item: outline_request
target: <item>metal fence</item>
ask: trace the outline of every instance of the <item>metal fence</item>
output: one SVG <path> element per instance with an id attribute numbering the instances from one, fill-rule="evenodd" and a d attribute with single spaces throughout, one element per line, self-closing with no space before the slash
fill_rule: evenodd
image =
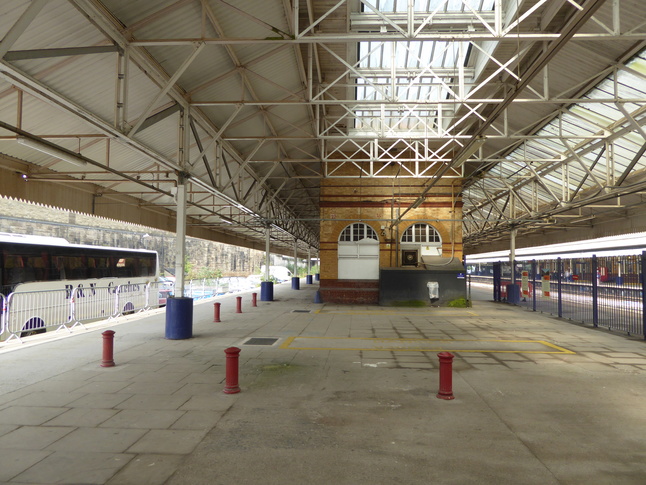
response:
<path id="1" fill-rule="evenodd" d="M 163 307 L 174 292 L 172 286 L 156 281 L 144 285 L 138 284 L 99 287 L 95 286 L 86 287 L 80 286 L 68 289 L 24 292 L 13 292 L 7 296 L 0 294 L 0 340 L 20 339 L 27 336 L 53 330 L 68 330 L 92 322 L 116 318 L 120 316 Z M 184 296 L 199 299 L 209 298 L 231 292 L 246 290 L 251 288 L 245 278 L 221 278 L 215 279 L 190 280 L 185 285 Z"/>
<path id="2" fill-rule="evenodd" d="M 136 284 L 100 287 L 76 287 L 72 289 L 22 292 L 14 292 L 6 296 L 0 294 L 0 302 L 2 306 L 0 339 L 5 340 L 17 339 L 51 330 L 59 331 L 65 329 L 69 331 L 76 326 L 82 326 L 87 323 L 115 318 L 124 315 L 156 308 L 165 305 L 167 297 L 172 294 L 172 288 L 164 287 L 158 281 L 143 285 Z"/>
<path id="3" fill-rule="evenodd" d="M 639 255 L 634 255 L 580 258 L 561 258 L 517 263 L 513 266 L 508 262 L 481 264 L 471 267 L 470 284 L 485 285 L 492 288 L 494 301 L 505 301 L 525 307 L 529 310 L 547 313 L 570 320 L 602 327 L 632 335 L 646 336 L 646 285 L 644 274 L 646 263 L 646 252 Z"/>

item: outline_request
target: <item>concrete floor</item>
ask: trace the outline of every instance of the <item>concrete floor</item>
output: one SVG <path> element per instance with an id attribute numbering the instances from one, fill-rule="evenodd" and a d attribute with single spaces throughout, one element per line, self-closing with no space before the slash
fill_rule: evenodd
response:
<path id="1" fill-rule="evenodd" d="M 168 341 L 164 337 L 165 314 L 161 312 L 57 339 L 36 337 L 38 344 L 5 344 L 0 353 L 0 483 L 15 484 L 324 484 L 646 484 L 646 343 L 511 307 L 479 300 L 469 309 L 352 307 L 313 303 L 316 287 L 302 283 L 298 292 L 283 284 L 275 288 L 276 301 L 250 308 L 250 294 L 244 294 L 243 314 L 234 314 L 235 296 L 222 297 L 222 323 L 213 323 L 213 300 L 194 306 L 194 338 Z M 455 355 L 453 381 L 454 401 L 438 400 L 438 351 L 451 350 Z M 240 394 L 224 395 L 225 347 L 240 347 Z M 115 329 L 115 368 L 101 368 L 101 330 Z M 245 344 L 249 337 L 277 338 L 275 345 L 263 346 Z"/>

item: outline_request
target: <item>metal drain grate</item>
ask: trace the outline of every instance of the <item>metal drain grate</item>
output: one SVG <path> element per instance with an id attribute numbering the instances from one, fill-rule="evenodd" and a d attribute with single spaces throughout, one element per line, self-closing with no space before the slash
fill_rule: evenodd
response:
<path id="1" fill-rule="evenodd" d="M 311 310 L 292 310 L 292 313 L 311 313 Z"/>
<path id="2" fill-rule="evenodd" d="M 278 341 L 278 338 L 251 338 L 245 342 L 244 341 L 244 345 L 261 345 L 268 346 L 272 345 Z"/>

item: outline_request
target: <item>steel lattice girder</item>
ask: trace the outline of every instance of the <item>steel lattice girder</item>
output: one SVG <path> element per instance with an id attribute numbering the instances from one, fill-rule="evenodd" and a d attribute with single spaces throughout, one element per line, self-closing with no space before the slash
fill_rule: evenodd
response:
<path id="1" fill-rule="evenodd" d="M 529 2 L 497 2 L 494 11 L 416 12 L 410 3 L 406 12 L 375 12 L 374 2 L 335 2 L 314 6 L 308 2 L 306 16 L 300 3 L 284 4 L 288 28 L 279 30 L 240 5 L 222 1 L 200 3 L 201 14 L 216 35 L 210 38 L 208 29 L 191 38 L 129 38 L 100 2 L 78 0 L 70 2 L 99 28 L 113 45 L 11 52 L 10 35 L 1 42 L 5 52 L 1 74 L 12 84 L 75 115 L 101 134 L 149 159 L 155 170 L 190 173 L 194 184 L 191 198 L 194 214 L 208 225 L 223 215 L 241 220 L 241 230 L 251 234 L 271 221 L 280 220 L 286 230 L 311 245 L 317 245 L 316 224 L 300 223 L 317 216 L 316 189 L 307 179 L 322 177 L 347 177 L 344 168 L 356 170 L 366 177 L 388 177 L 385 166 L 398 163 L 406 177 L 430 178 L 440 169 L 441 177 L 469 177 L 465 184 L 466 215 L 496 213 L 514 223 L 523 215 L 533 222 L 537 214 L 551 214 L 550 204 L 572 203 L 573 193 L 585 193 L 569 180 L 578 169 L 591 184 L 602 187 L 614 155 L 611 148 L 603 164 L 586 168 L 583 157 L 602 144 L 612 147 L 617 132 L 641 134 L 642 119 L 640 111 L 624 109 L 621 119 L 609 124 L 598 123 L 597 130 L 580 137 L 559 129 L 556 133 L 538 134 L 536 123 L 521 127 L 514 123 L 515 107 L 536 106 L 553 109 L 543 116 L 544 123 L 559 117 L 565 107 L 574 103 L 590 106 L 644 104 L 645 96 L 623 97 L 613 93 L 601 98 L 581 99 L 580 94 L 611 73 L 626 70 L 625 59 L 586 79 L 578 79 L 577 89 L 555 92 L 548 70 L 535 62 L 535 50 L 562 38 L 550 25 L 562 5 L 541 0 Z M 113 125 L 20 70 L 16 62 L 53 56 L 88 56 L 114 53 L 119 57 L 115 80 L 119 86 Z M 359 42 L 372 42 L 377 50 L 389 43 L 452 42 L 465 60 L 465 45 L 471 47 L 470 65 L 453 68 L 420 63 L 416 66 L 366 69 L 355 55 L 337 55 L 337 45 L 350 47 Z M 193 99 L 178 83 L 200 54 L 214 48 L 225 50 L 232 68 L 200 84 L 201 87 L 240 75 L 243 99 Z M 134 135 L 160 125 L 178 113 L 188 113 L 187 139 L 199 152 L 183 162 L 156 152 Z M 289 48 L 298 54 L 300 88 L 283 91 L 282 97 L 266 98 L 255 90 L 254 78 L 268 84 L 271 80 L 250 68 Z M 574 30 L 570 39 L 583 45 L 600 41 L 633 42 L 646 40 L 644 28 L 621 29 L 627 21 L 618 1 L 612 5 L 611 22 L 591 21 L 598 29 Z M 159 89 L 135 120 L 128 120 L 127 113 L 135 111 L 123 80 L 137 65 Z M 270 36 L 226 37 L 215 4 L 273 32 Z M 172 46 L 188 48 L 184 61 L 169 76 L 146 50 Z M 487 124 L 483 133 L 496 149 L 479 149 L 461 168 L 450 165 L 455 157 L 473 138 L 474 131 Z M 506 177 L 503 184 L 495 170 L 508 162 L 511 153 L 543 150 L 544 156 L 518 159 L 519 175 Z M 445 96 L 426 100 L 399 98 L 396 93 L 405 89 L 425 89 L 436 85 Z M 186 2 L 178 2 L 127 28 L 130 33 L 169 17 Z M 337 94 L 356 88 L 357 83 L 372 85 L 383 99 L 355 99 Z M 267 131 L 261 135 L 232 135 L 231 130 L 259 117 Z M 521 71 L 530 73 L 535 65 L 535 78 L 513 97 L 504 95 Z M 300 122 L 283 118 L 281 108 L 307 106 L 306 130 Z M 336 13 L 349 14 L 347 30 L 334 32 L 323 29 Z M 243 63 L 235 48 L 247 45 L 272 48 Z M 231 109 L 225 121 L 217 125 L 202 110 L 218 107 Z M 158 188 L 165 182 L 151 172 L 148 188 L 163 199 L 169 192 Z M 33 2 L 26 24 L 37 15 L 44 2 Z M 145 178 L 130 177 L 125 170 L 121 172 L 128 184 L 142 184 Z M 323 80 L 323 56 L 335 75 Z M 580 10 L 589 9 L 594 2 L 581 2 Z M 27 28 L 16 23 L 15 37 Z M 87 140 L 87 147 L 107 138 Z M 365 12 L 350 11 L 363 4 Z"/>

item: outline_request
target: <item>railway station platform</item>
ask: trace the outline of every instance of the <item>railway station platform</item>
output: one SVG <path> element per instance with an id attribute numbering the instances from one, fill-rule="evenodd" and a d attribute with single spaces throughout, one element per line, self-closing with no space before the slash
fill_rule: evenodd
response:
<path id="1" fill-rule="evenodd" d="M 347 306 L 312 303 L 318 286 L 304 284 L 296 291 L 285 284 L 275 286 L 274 301 L 251 306 L 251 294 L 243 294 L 243 313 L 235 313 L 236 295 L 195 302 L 193 339 L 167 340 L 164 336 L 165 314 L 161 311 L 76 332 L 70 337 L 35 336 L 34 343 L 6 343 L 0 350 L 0 483 L 13 484 L 333 484 L 643 484 L 646 476 L 646 342 L 564 321 L 505 304 L 476 300 L 472 308 L 390 308 L 371 306 Z M 453 352 L 453 400 L 438 400 L 438 351 Z M 224 394 L 225 348 L 240 347 L 239 394 Z M 115 330 L 114 351 L 115 367 L 101 368 L 102 330 Z M 221 302 L 221 323 L 213 323 L 213 301 Z"/>

